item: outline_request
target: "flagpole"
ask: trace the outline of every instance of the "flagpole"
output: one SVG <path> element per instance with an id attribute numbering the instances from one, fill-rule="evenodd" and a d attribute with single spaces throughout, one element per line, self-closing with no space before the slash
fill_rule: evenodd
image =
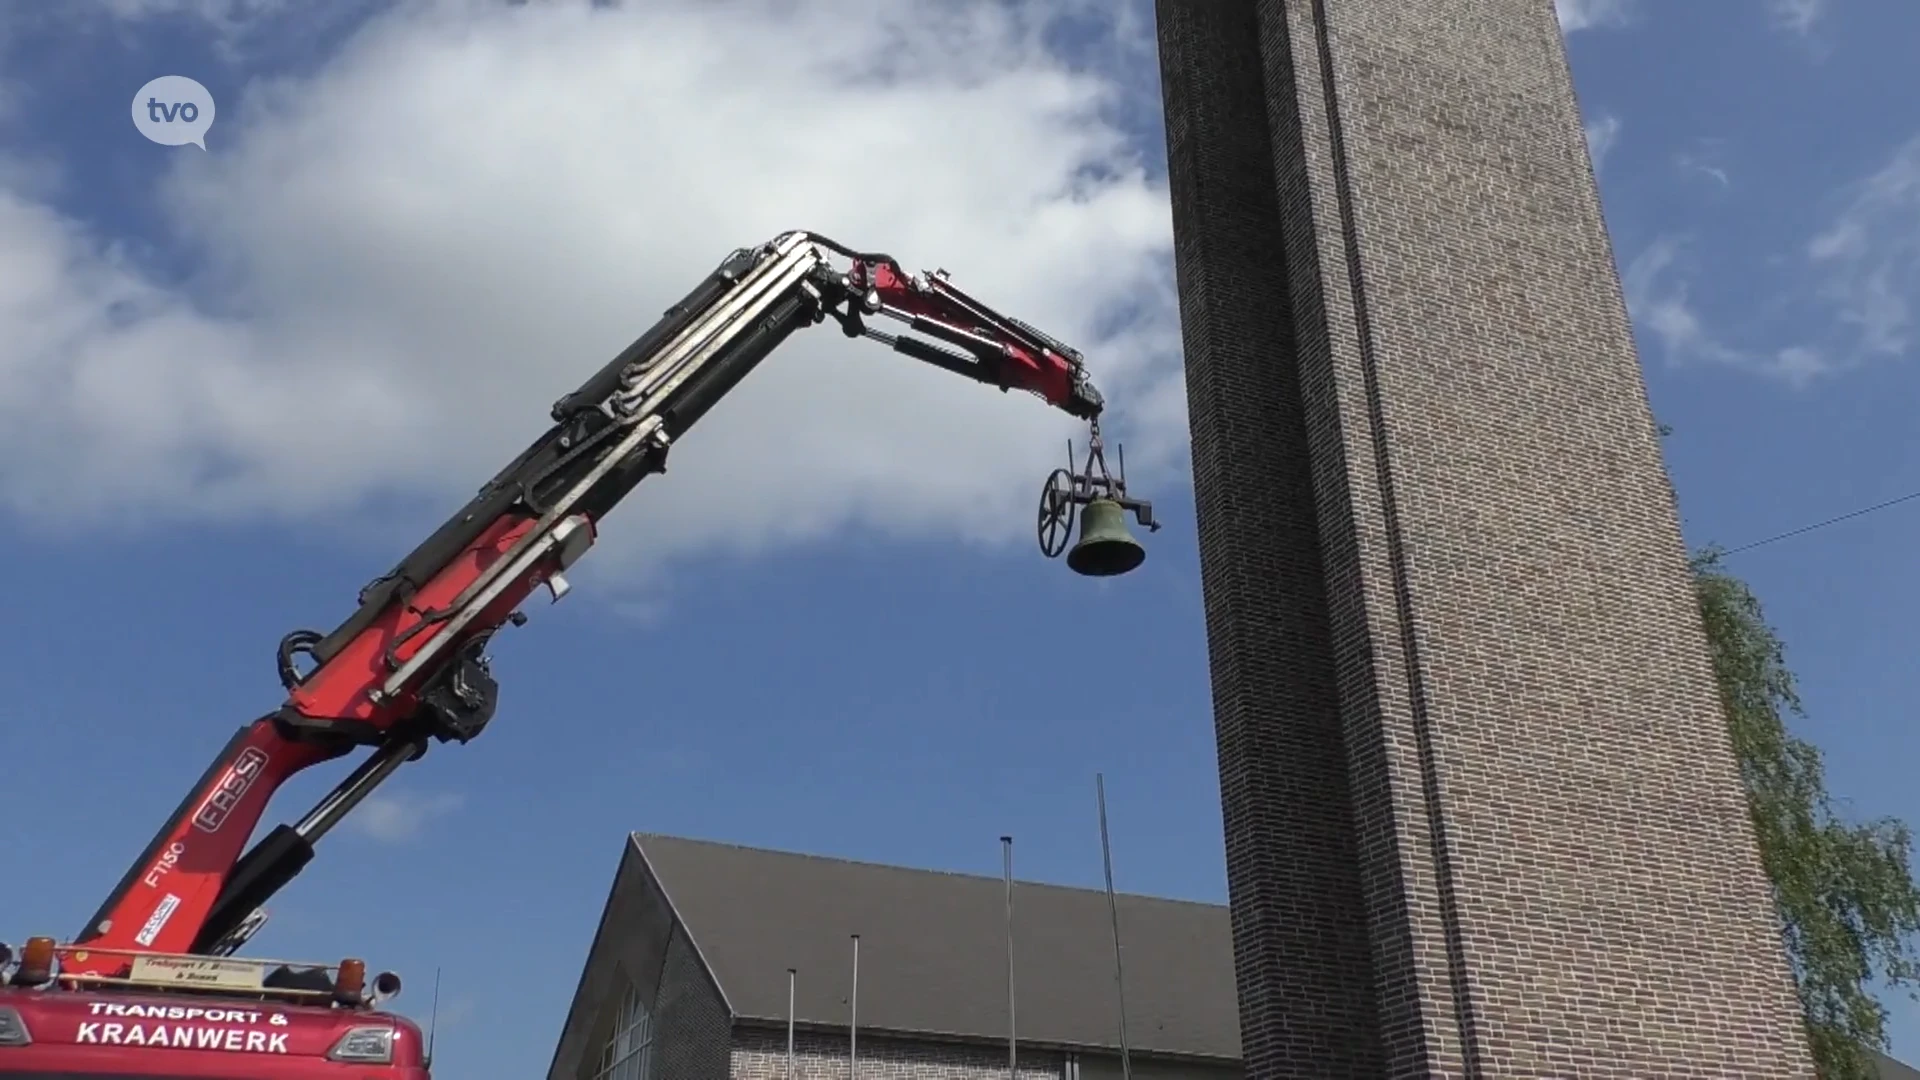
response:
<path id="1" fill-rule="evenodd" d="M 1001 836 L 1005 885 L 1005 925 L 1008 989 L 1008 1024 L 1009 1080 L 1017 1080 L 1017 1040 L 1016 1035 L 1014 946 L 1013 927 L 1014 904 L 1013 843 L 1011 836 Z"/>
<path id="2" fill-rule="evenodd" d="M 1123 1080 L 1132 1080 L 1124 994 L 1124 976 L 1117 902 L 1114 886 L 1104 791 L 1104 776 L 1096 773 L 1096 790 L 1105 881 L 1111 921 L 1114 946 L 1119 1037 Z"/>
<path id="3" fill-rule="evenodd" d="M 852 946 L 852 988 L 849 1001 L 850 1007 L 849 1038 L 849 1080 L 857 1080 L 857 1007 L 860 934 L 851 934 Z"/>

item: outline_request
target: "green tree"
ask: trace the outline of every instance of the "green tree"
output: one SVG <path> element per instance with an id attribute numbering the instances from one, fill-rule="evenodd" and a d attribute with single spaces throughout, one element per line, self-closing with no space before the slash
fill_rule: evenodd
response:
<path id="1" fill-rule="evenodd" d="M 1721 550 L 1712 547 L 1693 558 L 1693 571 L 1719 686 L 1797 985 L 1821 1080 L 1875 1080 L 1869 1048 L 1885 1051 L 1887 1011 L 1874 994 L 1873 983 L 1913 991 L 1920 969 L 1914 946 L 1920 927 L 1920 894 L 1911 871 L 1912 839 L 1908 826 L 1893 818 L 1854 822 L 1842 814 L 1827 791 L 1820 750 L 1788 731 L 1787 718 L 1804 716 L 1782 642 L 1749 586 L 1724 568 Z"/>

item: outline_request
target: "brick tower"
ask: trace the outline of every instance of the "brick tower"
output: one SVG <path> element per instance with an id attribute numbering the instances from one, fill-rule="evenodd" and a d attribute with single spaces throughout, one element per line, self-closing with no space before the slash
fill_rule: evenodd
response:
<path id="1" fill-rule="evenodd" d="M 1245 1052 L 1250 1078 L 1531 1080 L 1806 1079 L 1814 1075 L 1724 723 L 1551 0 L 1157 0 L 1198 514 Z"/>

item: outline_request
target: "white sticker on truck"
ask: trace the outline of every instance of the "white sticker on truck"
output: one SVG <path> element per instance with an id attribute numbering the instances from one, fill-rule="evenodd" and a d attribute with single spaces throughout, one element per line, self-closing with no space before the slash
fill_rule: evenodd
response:
<path id="1" fill-rule="evenodd" d="M 212 1023 L 233 1023 L 258 1024 L 264 1015 L 258 1011 L 234 1008 L 107 1002 L 92 1002 L 89 1007 L 90 1015 L 165 1020 L 197 1020 Z M 288 1022 L 284 1014 L 275 1011 L 266 1019 L 275 1026 L 285 1026 Z"/>
<path id="2" fill-rule="evenodd" d="M 180 904 L 180 898 L 176 895 L 168 893 L 161 900 L 150 917 L 136 936 L 135 941 L 142 946 L 151 946 L 157 936 Z"/>
<path id="3" fill-rule="evenodd" d="M 134 1024 L 130 1025 L 108 1022 L 81 1022 L 74 1041 L 81 1044 L 160 1047 L 241 1052 L 286 1054 L 288 1034 L 201 1025 Z"/>

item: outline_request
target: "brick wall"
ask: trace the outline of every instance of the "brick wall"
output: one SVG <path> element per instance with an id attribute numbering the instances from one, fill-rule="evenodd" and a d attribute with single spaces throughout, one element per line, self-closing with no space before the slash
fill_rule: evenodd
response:
<path id="1" fill-rule="evenodd" d="M 664 1080 L 700 1080 L 724 1076 L 730 1064 L 732 1018 L 681 927 L 675 926 L 662 968 L 657 1001 L 653 1008 L 656 1027 L 653 1075 Z"/>
<path id="2" fill-rule="evenodd" d="M 864 1037 L 859 1039 L 858 1080 L 1007 1080 L 1007 1062 L 1004 1048 Z M 785 1032 L 743 1027 L 735 1031 L 731 1080 L 787 1080 Z M 804 1033 L 796 1038 L 794 1080 L 848 1080 L 848 1046 L 844 1035 L 828 1037 Z M 1171 1062 L 1136 1055 L 1131 1062 L 1133 1080 L 1238 1080 L 1241 1071 L 1232 1065 Z M 1064 1052 L 1022 1048 L 1018 1062 L 1019 1080 L 1064 1080 L 1069 1055 Z M 1119 1080 L 1124 1075 L 1117 1055 L 1096 1052 L 1071 1055 L 1080 1068 L 1072 1080 Z"/>
<path id="3" fill-rule="evenodd" d="M 1550 0 L 1160 0 L 1158 13 L 1202 559 L 1248 1076 L 1525 1078 L 1811 1078 L 1792 990 L 1711 676 L 1676 520 Z"/>
<path id="4" fill-rule="evenodd" d="M 1005 1080 L 1007 1074 L 1006 1050 L 861 1037 L 858 1041 L 858 1080 Z M 731 1080 L 787 1080 L 785 1034 L 743 1028 L 735 1034 Z M 828 1038 L 806 1034 L 796 1036 L 794 1080 L 847 1080 L 849 1049 L 846 1037 Z M 1057 1054 L 1023 1050 L 1019 1064 L 1020 1080 L 1062 1080 L 1062 1058 Z"/>
<path id="5" fill-rule="evenodd" d="M 1296 351 L 1294 301 L 1288 290 L 1288 250 L 1273 172 L 1273 142 L 1261 89 L 1263 63 L 1254 8 L 1238 0 L 1194 0 L 1157 5 L 1170 179 L 1175 199 L 1175 259 L 1185 352 L 1194 480 L 1220 770 L 1243 1051 L 1250 1064 L 1286 1062 L 1332 1080 L 1377 1076 L 1379 1056 L 1373 1040 L 1354 1036 L 1373 1023 L 1370 965 L 1323 574 L 1315 529 L 1315 487 L 1298 368 L 1284 361 Z"/>
<path id="6" fill-rule="evenodd" d="M 1131 1080 L 1241 1080 L 1243 1073 L 1238 1065 L 1165 1061 L 1135 1055 L 1130 1062 Z M 1077 1071 L 1068 1080 L 1124 1080 L 1128 1074 L 1116 1054 L 1080 1054 L 1077 1059 Z"/>
<path id="7" fill-rule="evenodd" d="M 623 875 L 611 896 L 601 936 L 584 972 L 581 994 L 574 1007 L 584 1014 L 563 1034 L 548 1080 L 592 1080 L 601 1066 L 603 1053 L 620 1021 L 620 1009 L 630 987 L 652 1019 L 651 1076 L 673 1080 L 721 1080 L 728 1072 L 733 1018 L 664 896 L 642 876 L 625 874 L 632 851 L 623 859 Z"/>

